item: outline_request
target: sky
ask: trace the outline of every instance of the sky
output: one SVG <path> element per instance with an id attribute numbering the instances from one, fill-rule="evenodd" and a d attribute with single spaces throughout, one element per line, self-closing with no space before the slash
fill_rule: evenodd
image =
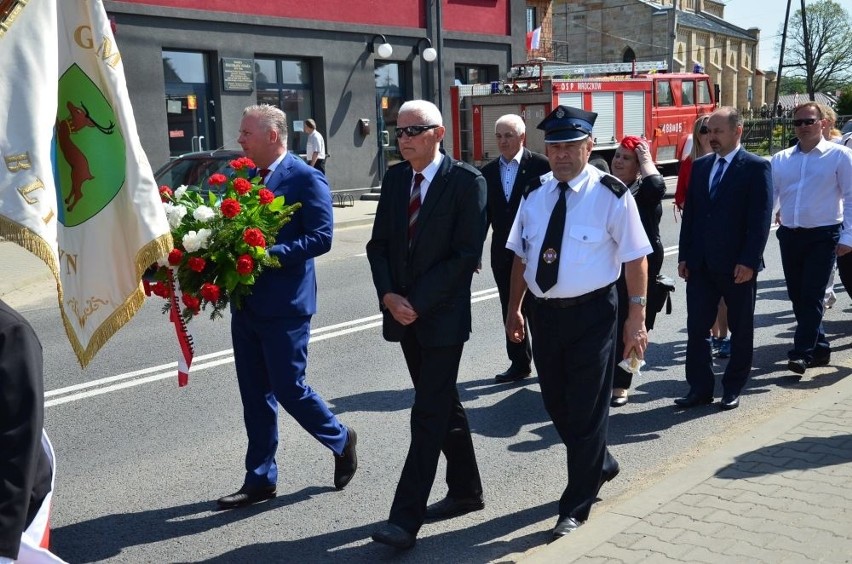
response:
<path id="1" fill-rule="evenodd" d="M 725 0 L 724 20 L 745 29 L 756 27 L 761 29 L 759 48 L 759 70 L 777 70 L 778 64 L 778 58 L 776 50 L 776 42 L 780 36 L 779 31 L 783 26 L 787 4 L 787 0 Z M 834 0 L 844 8 L 852 15 L 852 0 Z M 791 4 L 791 17 L 801 6 L 801 0 L 793 0 Z M 806 6 L 813 2 L 806 0 Z"/>

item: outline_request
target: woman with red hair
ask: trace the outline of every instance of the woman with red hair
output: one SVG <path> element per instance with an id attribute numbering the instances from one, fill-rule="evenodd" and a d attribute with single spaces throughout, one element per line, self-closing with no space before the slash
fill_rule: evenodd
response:
<path id="1" fill-rule="evenodd" d="M 630 136 L 623 138 L 613 157 L 611 164 L 611 172 L 629 188 L 636 202 L 641 221 L 653 250 L 648 257 L 648 288 L 645 294 L 648 298 L 662 266 L 664 251 L 660 238 L 659 225 L 662 214 L 662 207 L 661 203 L 666 191 L 665 181 L 653 162 L 647 142 L 639 137 Z M 612 407 L 620 407 L 627 403 L 632 374 L 616 366 L 613 384 Z M 629 299 L 623 271 L 617 283 L 619 299 L 617 336 L 622 334 L 629 307 Z M 648 330 L 653 328 L 657 308 L 652 304 L 647 304 L 645 325 Z M 616 338 L 616 358 L 621 359 L 624 353 L 624 344 L 620 338 Z"/>

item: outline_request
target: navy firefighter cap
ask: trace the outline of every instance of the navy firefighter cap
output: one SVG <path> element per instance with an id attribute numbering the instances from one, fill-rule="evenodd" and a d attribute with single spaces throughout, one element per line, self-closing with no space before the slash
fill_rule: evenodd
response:
<path id="1" fill-rule="evenodd" d="M 545 131 L 545 143 L 552 143 L 577 141 L 584 139 L 592 134 L 592 129 L 598 114 L 573 107 L 558 105 L 536 128 Z"/>

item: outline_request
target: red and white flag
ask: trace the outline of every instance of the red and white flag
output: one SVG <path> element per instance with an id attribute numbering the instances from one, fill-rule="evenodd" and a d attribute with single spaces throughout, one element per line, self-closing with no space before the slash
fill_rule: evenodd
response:
<path id="1" fill-rule="evenodd" d="M 528 51 L 531 50 L 539 49 L 540 45 L 541 27 L 537 27 L 532 31 L 527 33 L 526 40 L 526 47 Z"/>

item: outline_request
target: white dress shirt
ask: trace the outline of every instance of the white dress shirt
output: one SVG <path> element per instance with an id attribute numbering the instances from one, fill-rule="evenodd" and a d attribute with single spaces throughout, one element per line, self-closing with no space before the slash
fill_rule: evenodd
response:
<path id="1" fill-rule="evenodd" d="M 838 224 L 842 222 L 844 226 L 840 239 L 841 244 L 852 246 L 852 150 L 841 145 L 823 139 L 808 153 L 802 152 L 797 145 L 775 154 L 771 159 L 775 210 L 780 210 L 780 224 L 789 228 L 811 228 Z"/>
<path id="2" fill-rule="evenodd" d="M 420 198 L 421 204 L 424 202 L 428 189 L 439 169 L 444 155 L 439 152 L 433 161 L 428 164 L 422 171 L 413 171 L 415 174 L 419 172 L 424 176 L 424 180 L 420 183 Z M 410 193 L 413 188 L 414 182 L 412 175 L 412 179 L 409 192 Z"/>
<path id="3" fill-rule="evenodd" d="M 622 264 L 650 254 L 653 250 L 642 225 L 634 198 L 628 190 L 620 199 L 608 188 L 598 182 L 605 174 L 592 165 L 586 165 L 581 174 L 568 182 L 566 223 L 560 253 L 557 284 L 543 294 L 536 282 L 536 272 L 548 223 L 560 191 L 555 178 L 551 178 L 523 199 L 508 238 L 506 247 L 511 250 L 526 263 L 524 278 L 530 291 L 537 297 L 558 298 L 576 297 L 604 287 L 618 280 Z"/>

